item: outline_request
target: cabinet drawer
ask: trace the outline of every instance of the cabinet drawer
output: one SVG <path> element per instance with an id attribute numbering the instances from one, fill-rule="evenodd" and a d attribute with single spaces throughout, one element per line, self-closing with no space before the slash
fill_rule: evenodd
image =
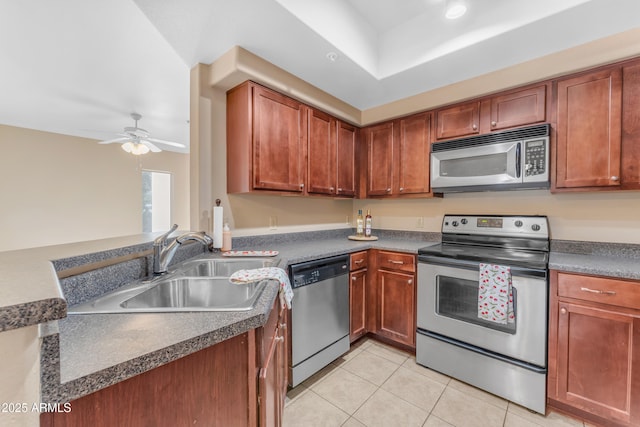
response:
<path id="1" fill-rule="evenodd" d="M 561 297 L 566 297 L 630 308 L 635 309 L 640 309 L 640 282 L 636 281 L 632 281 L 562 273 L 558 273 L 558 295 Z"/>
<path id="2" fill-rule="evenodd" d="M 380 251 L 378 254 L 378 260 L 379 268 L 412 272 L 415 272 L 415 256 L 411 254 L 392 252 Z"/>
<path id="3" fill-rule="evenodd" d="M 350 254 L 350 271 L 358 270 L 367 267 L 367 257 L 368 251 L 361 251 L 363 252 L 358 252 Z"/>

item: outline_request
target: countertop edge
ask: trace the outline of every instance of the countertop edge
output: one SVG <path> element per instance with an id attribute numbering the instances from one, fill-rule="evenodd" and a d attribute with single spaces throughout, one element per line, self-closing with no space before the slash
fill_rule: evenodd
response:
<path id="1" fill-rule="evenodd" d="M 65 298 L 59 297 L 45 299 L 27 302 L 10 306 L 5 306 L 0 308 L 0 332 L 36 325 L 64 318 L 67 316 L 67 304 Z"/>

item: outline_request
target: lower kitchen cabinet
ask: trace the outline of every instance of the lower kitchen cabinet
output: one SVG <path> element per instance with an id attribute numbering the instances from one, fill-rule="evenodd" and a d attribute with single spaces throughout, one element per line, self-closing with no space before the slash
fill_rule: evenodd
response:
<path id="1" fill-rule="evenodd" d="M 640 426 L 640 282 L 606 278 L 551 271 L 548 396 L 550 405 L 604 425 L 619 426 Z"/>
<path id="2" fill-rule="evenodd" d="M 350 259 L 350 302 L 350 341 L 353 342 L 367 333 L 366 321 L 367 283 L 367 263 L 368 251 L 364 251 L 351 254 Z"/>
<path id="3" fill-rule="evenodd" d="M 288 365 L 286 307 L 280 307 L 280 311 L 274 310 L 264 329 L 262 362 L 259 374 L 258 389 L 259 426 L 281 426 L 288 381 L 287 377 Z"/>
<path id="4" fill-rule="evenodd" d="M 378 251 L 376 263 L 377 269 L 376 275 L 377 312 L 377 329 L 376 334 L 394 342 L 415 349 L 416 323 L 416 315 L 415 311 L 416 303 L 416 277 L 415 256 L 411 254 L 382 251 Z"/>
<path id="5" fill-rule="evenodd" d="M 169 427 L 193 425 L 214 426 L 281 426 L 287 382 L 286 322 L 283 310 L 277 300 L 266 326 L 255 329 L 174 361 L 72 401 L 70 413 L 43 413 L 39 424 L 44 427 L 60 427 L 165 426 Z"/>

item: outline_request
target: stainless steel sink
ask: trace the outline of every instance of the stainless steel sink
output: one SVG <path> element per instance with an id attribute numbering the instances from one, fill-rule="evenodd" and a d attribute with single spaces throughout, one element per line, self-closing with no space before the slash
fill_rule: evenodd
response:
<path id="1" fill-rule="evenodd" d="M 184 262 L 180 268 L 176 272 L 177 275 L 195 277 L 230 277 L 234 272 L 245 269 L 252 269 L 279 265 L 280 259 L 268 258 L 246 258 L 244 259 L 199 259 Z"/>
<path id="2" fill-rule="evenodd" d="M 248 284 L 234 284 L 229 282 L 227 278 L 180 277 L 159 282 L 153 287 L 122 302 L 120 306 L 126 309 L 156 309 L 160 308 L 175 309 L 214 309 L 218 311 L 233 311 L 250 310 L 266 285 L 266 281 Z"/>
<path id="3" fill-rule="evenodd" d="M 186 261 L 177 266 L 172 273 L 147 280 L 138 280 L 88 302 L 69 307 L 68 314 L 111 313 L 165 312 L 206 311 L 245 311 L 253 308 L 267 285 L 269 281 L 264 281 L 248 284 L 235 284 L 229 282 L 228 277 L 237 270 L 258 268 L 278 265 L 281 260 L 272 258 L 250 258 L 238 259 L 200 258 Z"/>

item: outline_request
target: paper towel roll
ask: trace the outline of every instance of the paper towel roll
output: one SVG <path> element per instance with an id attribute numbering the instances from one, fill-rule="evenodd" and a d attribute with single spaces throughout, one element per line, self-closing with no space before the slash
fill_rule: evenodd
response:
<path id="1" fill-rule="evenodd" d="M 222 248 L 223 242 L 223 207 L 219 206 L 215 206 L 213 209 L 213 248 Z"/>

